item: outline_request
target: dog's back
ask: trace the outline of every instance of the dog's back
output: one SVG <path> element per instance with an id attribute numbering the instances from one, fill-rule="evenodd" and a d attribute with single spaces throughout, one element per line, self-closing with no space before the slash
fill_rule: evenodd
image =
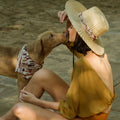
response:
<path id="1" fill-rule="evenodd" d="M 17 61 L 17 55 L 19 51 L 19 48 L 15 47 L 17 48 L 11 47 L 9 47 L 0 45 L 0 75 L 9 76 L 7 77 L 17 78 L 17 73 L 15 73 L 15 69 Z"/>

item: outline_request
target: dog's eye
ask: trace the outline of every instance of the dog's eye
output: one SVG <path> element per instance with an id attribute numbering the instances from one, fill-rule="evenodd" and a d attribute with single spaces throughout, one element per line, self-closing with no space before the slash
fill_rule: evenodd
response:
<path id="1" fill-rule="evenodd" d="M 50 38 L 51 38 L 55 35 L 52 34 L 50 34 Z"/>

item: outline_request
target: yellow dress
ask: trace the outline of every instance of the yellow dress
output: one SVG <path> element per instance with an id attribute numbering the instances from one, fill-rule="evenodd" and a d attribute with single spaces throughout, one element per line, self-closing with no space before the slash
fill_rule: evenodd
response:
<path id="1" fill-rule="evenodd" d="M 110 105 L 112 104 L 114 97 L 111 92 L 101 79 L 96 72 L 89 63 L 84 57 L 80 57 L 76 62 L 74 67 L 71 79 L 71 83 L 66 96 L 65 100 L 61 101 L 59 107 L 60 112 L 64 117 L 68 119 L 72 119 L 76 117 L 83 117 L 81 118 L 89 117 L 102 112 L 104 110 Z"/>

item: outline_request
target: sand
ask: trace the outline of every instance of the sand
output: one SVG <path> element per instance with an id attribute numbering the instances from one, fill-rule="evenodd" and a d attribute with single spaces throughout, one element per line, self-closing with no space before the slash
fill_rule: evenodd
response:
<path id="1" fill-rule="evenodd" d="M 10 46 L 23 46 L 23 45 L 32 41 L 36 39 L 39 34 L 47 30 L 52 30 L 57 32 L 61 32 L 65 26 L 65 24 L 63 24 L 59 23 L 59 21 L 57 17 L 57 12 L 64 9 L 64 5 L 66 1 L 67 0 L 54 0 L 56 1 L 48 0 L 0 0 L 0 44 Z M 120 93 L 119 95 L 120 89 L 120 84 L 119 86 L 120 78 L 120 72 L 119 74 L 120 68 L 120 41 L 119 43 L 120 37 L 120 20 L 119 22 L 120 14 L 120 1 L 118 0 L 79 0 L 88 8 L 89 8 L 93 6 L 98 6 L 105 14 L 106 18 L 107 18 L 110 25 L 110 29 L 107 33 L 102 36 L 102 41 L 109 58 L 112 67 L 114 80 L 115 90 L 117 97 L 116 97 L 109 115 L 108 120 L 119 120 L 120 118 Z M 70 82 L 71 73 L 72 69 L 72 55 L 69 51 L 64 45 L 60 45 L 60 46 L 54 49 L 51 54 L 47 57 L 45 61 L 44 68 L 47 68 L 53 71 L 61 77 L 68 83 Z M 11 78 L 0 76 L 0 116 L 7 112 L 13 105 L 17 99 L 17 89 L 16 80 Z M 42 98 L 42 99 L 51 100 L 53 99 L 47 94 L 45 94 Z"/>

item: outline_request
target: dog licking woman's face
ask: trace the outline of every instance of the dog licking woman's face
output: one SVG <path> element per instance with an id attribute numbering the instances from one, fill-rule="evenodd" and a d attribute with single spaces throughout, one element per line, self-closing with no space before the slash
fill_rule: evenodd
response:
<path id="1" fill-rule="evenodd" d="M 35 58 L 34 61 L 42 61 L 40 62 L 44 61 L 44 60 L 52 50 L 53 49 L 57 46 L 65 42 L 66 41 L 66 37 L 64 33 L 56 33 L 52 31 L 47 31 L 39 35 L 36 41 L 34 46 L 35 46 L 34 50 L 33 51 L 32 47 L 30 47 L 30 48 L 32 52 L 32 56 L 29 57 L 33 58 L 33 57 Z M 34 45 L 30 45 L 32 46 Z"/>
<path id="2" fill-rule="evenodd" d="M 66 41 L 66 37 L 64 33 L 56 33 L 52 31 L 48 31 L 46 32 L 45 32 L 38 37 L 39 40 L 37 41 L 39 41 L 37 45 L 38 45 L 38 47 L 42 46 L 42 54 L 43 52 L 45 56 L 49 54 L 50 53 L 52 49 L 61 44 L 65 42 Z M 40 42 L 41 45 L 39 45 Z"/>
<path id="3" fill-rule="evenodd" d="M 65 42 L 66 38 L 66 37 L 64 33 L 56 33 L 52 31 L 46 31 L 48 32 L 44 33 L 44 36 L 43 34 L 41 38 L 44 46 L 44 48 L 53 48 Z"/>

